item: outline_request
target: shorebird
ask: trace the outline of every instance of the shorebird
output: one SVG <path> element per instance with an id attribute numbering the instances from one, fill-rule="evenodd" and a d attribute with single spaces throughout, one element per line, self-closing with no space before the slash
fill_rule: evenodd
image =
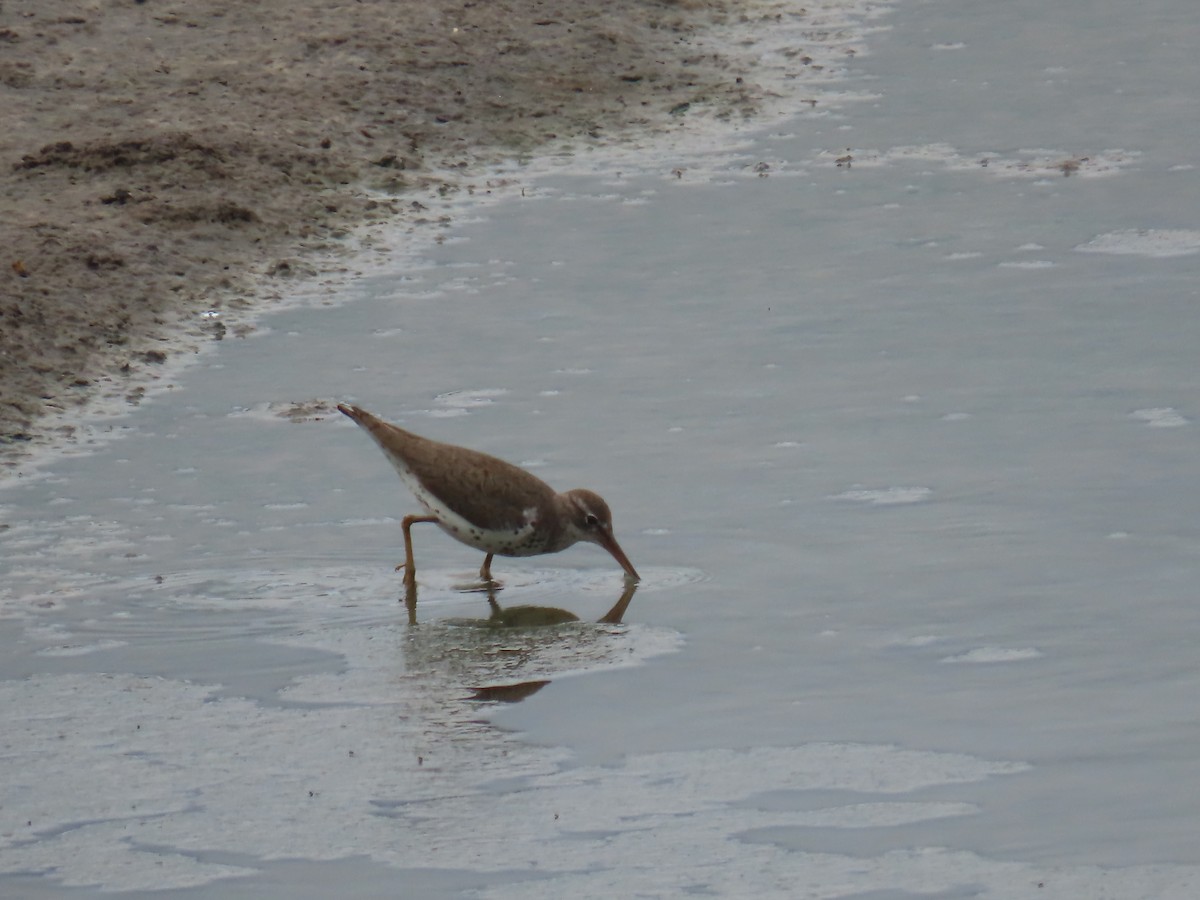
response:
<path id="1" fill-rule="evenodd" d="M 517 557 L 559 552 L 581 541 L 596 543 L 608 551 L 635 582 L 641 579 L 614 537 L 610 508 L 600 496 L 587 489 L 575 489 L 560 493 L 529 472 L 488 454 L 424 438 L 385 421 L 354 405 L 339 404 L 337 408 L 369 433 L 427 513 L 407 516 L 401 521 L 405 547 L 405 586 L 415 593 L 415 568 L 410 527 L 419 522 L 435 523 L 452 538 L 486 553 L 479 577 L 486 583 L 493 582 L 490 569 L 494 555 Z"/>

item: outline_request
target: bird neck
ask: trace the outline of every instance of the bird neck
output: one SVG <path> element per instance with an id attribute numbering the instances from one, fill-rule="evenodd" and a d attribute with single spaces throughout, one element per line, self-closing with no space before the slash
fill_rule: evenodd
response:
<path id="1" fill-rule="evenodd" d="M 572 498 L 565 493 L 556 493 L 553 499 L 553 511 L 546 522 L 547 552 L 558 552 L 571 546 L 585 537 L 574 524 L 577 508 Z"/>

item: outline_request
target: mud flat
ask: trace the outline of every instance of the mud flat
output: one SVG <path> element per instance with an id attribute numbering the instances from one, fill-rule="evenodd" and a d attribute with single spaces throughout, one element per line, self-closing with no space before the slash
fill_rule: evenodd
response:
<path id="1" fill-rule="evenodd" d="M 0 473 L 13 473 L 36 449 L 77 440 L 80 414 L 103 402 L 136 402 L 173 363 L 205 341 L 238 337 L 274 298 L 344 264 L 374 226 L 438 227 L 445 224 L 429 200 L 462 191 L 489 163 L 589 145 L 617 144 L 631 134 L 755 116 L 767 94 L 755 75 L 764 51 L 750 40 L 714 45 L 711 38 L 732 28 L 766 35 L 781 22 L 815 15 L 786 3 L 498 0 L 481 3 L 420 0 L 267 0 L 250 4 L 228 0 L 5 0 L 0 7 L 0 183 L 4 203 L 0 305 Z M 796 70 L 821 68 L 798 47 L 788 56 Z"/>

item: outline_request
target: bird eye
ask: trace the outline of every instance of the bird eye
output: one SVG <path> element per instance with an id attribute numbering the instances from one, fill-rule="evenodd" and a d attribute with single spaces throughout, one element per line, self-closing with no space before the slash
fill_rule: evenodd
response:
<path id="1" fill-rule="evenodd" d="M 591 513 L 587 513 L 584 518 L 584 522 L 587 527 L 592 528 L 599 526 L 599 520 L 597 516 Z"/>

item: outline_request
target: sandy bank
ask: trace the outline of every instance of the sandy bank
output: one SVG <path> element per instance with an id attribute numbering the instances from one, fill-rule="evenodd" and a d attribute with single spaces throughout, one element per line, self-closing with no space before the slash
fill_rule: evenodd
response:
<path id="1" fill-rule="evenodd" d="M 0 9 L 0 130 L 0 243 L 6 254 L 0 276 L 0 471 L 10 471 L 31 447 L 72 438 L 61 415 L 101 396 L 137 399 L 171 352 L 166 340 L 185 332 L 206 340 L 237 336 L 230 313 L 262 304 L 285 278 L 301 277 L 332 256 L 352 250 L 354 229 L 372 222 L 433 219 L 414 197 L 429 190 L 456 191 L 481 163 L 547 151 L 564 143 L 616 141 L 633 130 L 686 128 L 690 119 L 752 115 L 761 93 L 749 64 L 696 47 L 705 31 L 757 15 L 766 29 L 777 11 L 717 0 L 700 2 L 533 0 L 446 3 L 439 0 L 261 0 L 252 4 L 235 0 L 5 0 Z"/>

